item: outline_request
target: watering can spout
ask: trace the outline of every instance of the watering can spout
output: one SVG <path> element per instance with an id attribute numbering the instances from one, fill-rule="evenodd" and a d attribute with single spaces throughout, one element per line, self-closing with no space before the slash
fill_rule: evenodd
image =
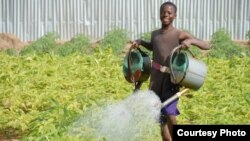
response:
<path id="1" fill-rule="evenodd" d="M 183 95 L 184 94 L 189 91 L 189 88 L 186 88 L 182 90 L 183 91 L 178 92 L 174 95 L 162 103 L 161 108 L 163 108 L 175 100 L 179 97 Z"/>

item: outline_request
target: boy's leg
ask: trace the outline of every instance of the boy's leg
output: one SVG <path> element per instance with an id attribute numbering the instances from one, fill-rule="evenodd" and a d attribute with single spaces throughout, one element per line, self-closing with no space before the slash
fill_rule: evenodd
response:
<path id="1" fill-rule="evenodd" d="M 162 140 L 165 141 L 172 141 L 173 129 L 173 125 L 177 124 L 176 117 L 175 115 L 172 115 L 168 116 L 162 116 L 161 123 L 161 130 Z"/>
<path id="2" fill-rule="evenodd" d="M 162 107 L 161 114 L 162 112 L 161 121 L 161 127 L 162 137 L 163 141 L 172 141 L 173 125 L 177 124 L 176 116 L 180 114 L 178 109 L 177 107 L 178 99 L 172 102 L 168 105 L 163 108 Z"/>
<path id="3" fill-rule="evenodd" d="M 176 125 L 177 123 L 176 116 L 175 115 L 172 115 L 168 116 L 168 123 L 167 121 L 168 127 L 170 131 L 171 137 L 173 134 L 173 125 Z"/>

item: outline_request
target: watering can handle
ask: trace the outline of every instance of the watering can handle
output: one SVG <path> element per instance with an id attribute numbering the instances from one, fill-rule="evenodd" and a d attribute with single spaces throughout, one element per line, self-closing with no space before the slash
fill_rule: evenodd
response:
<path id="1" fill-rule="evenodd" d="M 182 48 L 182 45 L 180 45 L 176 47 L 171 51 L 170 58 L 170 66 L 169 64 L 170 68 L 170 74 L 173 78 L 174 81 L 176 81 L 176 78 L 173 72 L 173 69 L 171 64 L 172 62 L 172 58 L 174 53 L 178 50 Z"/>
<path id="2" fill-rule="evenodd" d="M 187 49 L 187 50 L 191 55 L 193 58 L 196 58 L 194 54 L 190 51 L 192 50 Z"/>
<path id="3" fill-rule="evenodd" d="M 170 65 L 171 63 L 172 61 L 172 57 L 174 53 L 178 50 L 182 49 L 182 45 L 179 45 L 173 49 L 170 55 Z M 170 66 L 170 72 L 172 73 L 170 73 L 172 76 L 174 80 L 175 82 L 176 80 L 176 79 L 174 75 L 172 65 L 171 65 Z M 193 58 L 196 58 L 192 52 L 188 49 L 187 50 L 191 55 Z"/>
<path id="4" fill-rule="evenodd" d="M 178 49 L 182 49 L 182 45 L 179 45 L 173 49 L 172 53 L 173 53 Z M 196 58 L 194 54 L 192 53 L 190 49 L 186 48 L 188 49 L 184 49 L 186 50 L 190 53 L 193 58 Z"/>

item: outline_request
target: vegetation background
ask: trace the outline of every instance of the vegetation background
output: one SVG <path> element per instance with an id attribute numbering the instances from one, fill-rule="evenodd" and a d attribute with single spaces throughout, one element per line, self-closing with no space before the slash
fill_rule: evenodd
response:
<path id="1" fill-rule="evenodd" d="M 98 140 L 93 137 L 85 138 L 84 139 L 72 136 L 68 136 L 66 133 L 70 125 L 88 110 L 91 106 L 102 106 L 105 102 L 109 101 L 113 102 L 124 99 L 132 93 L 133 88 L 133 84 L 128 83 L 124 78 L 122 71 L 123 60 L 129 46 L 129 39 L 125 30 L 121 29 L 114 29 L 105 35 L 103 39 L 92 44 L 86 35 L 77 35 L 69 41 L 58 43 L 58 35 L 55 33 L 49 33 L 34 42 L 24 43 L 19 40 L 13 35 L 1 34 L 0 71 L 0 140 Z M 209 52 L 202 52 L 193 47 L 191 50 L 196 56 L 207 64 L 208 68 L 207 78 L 202 88 L 197 91 L 190 91 L 186 96 L 181 97 L 179 107 L 182 113 L 178 118 L 179 124 L 250 124 L 250 113 L 249 109 L 250 101 L 250 59 L 250 30 L 246 36 L 249 40 L 243 44 L 238 44 L 230 39 L 230 34 L 222 28 L 214 33 L 210 42 L 213 47 Z M 160 140 L 160 134 L 158 132 L 149 134 L 147 140 Z M 140 37 L 146 40 L 150 38 L 149 33 L 145 33 Z M 148 81 L 143 84 L 142 89 L 147 89 Z"/>

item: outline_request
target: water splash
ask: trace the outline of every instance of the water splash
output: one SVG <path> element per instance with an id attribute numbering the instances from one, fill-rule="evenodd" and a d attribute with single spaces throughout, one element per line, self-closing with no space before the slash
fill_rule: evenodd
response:
<path id="1" fill-rule="evenodd" d="M 150 91 L 138 91 L 125 99 L 125 100 L 121 101 L 101 107 L 97 107 L 93 108 L 72 125 L 69 131 L 69 134 L 75 136 L 82 138 L 96 138 L 98 139 L 105 138 L 105 140 L 112 141 L 142 140 L 151 134 L 153 134 L 157 131 L 161 105 L 160 99 L 156 96 L 154 92 Z"/>

